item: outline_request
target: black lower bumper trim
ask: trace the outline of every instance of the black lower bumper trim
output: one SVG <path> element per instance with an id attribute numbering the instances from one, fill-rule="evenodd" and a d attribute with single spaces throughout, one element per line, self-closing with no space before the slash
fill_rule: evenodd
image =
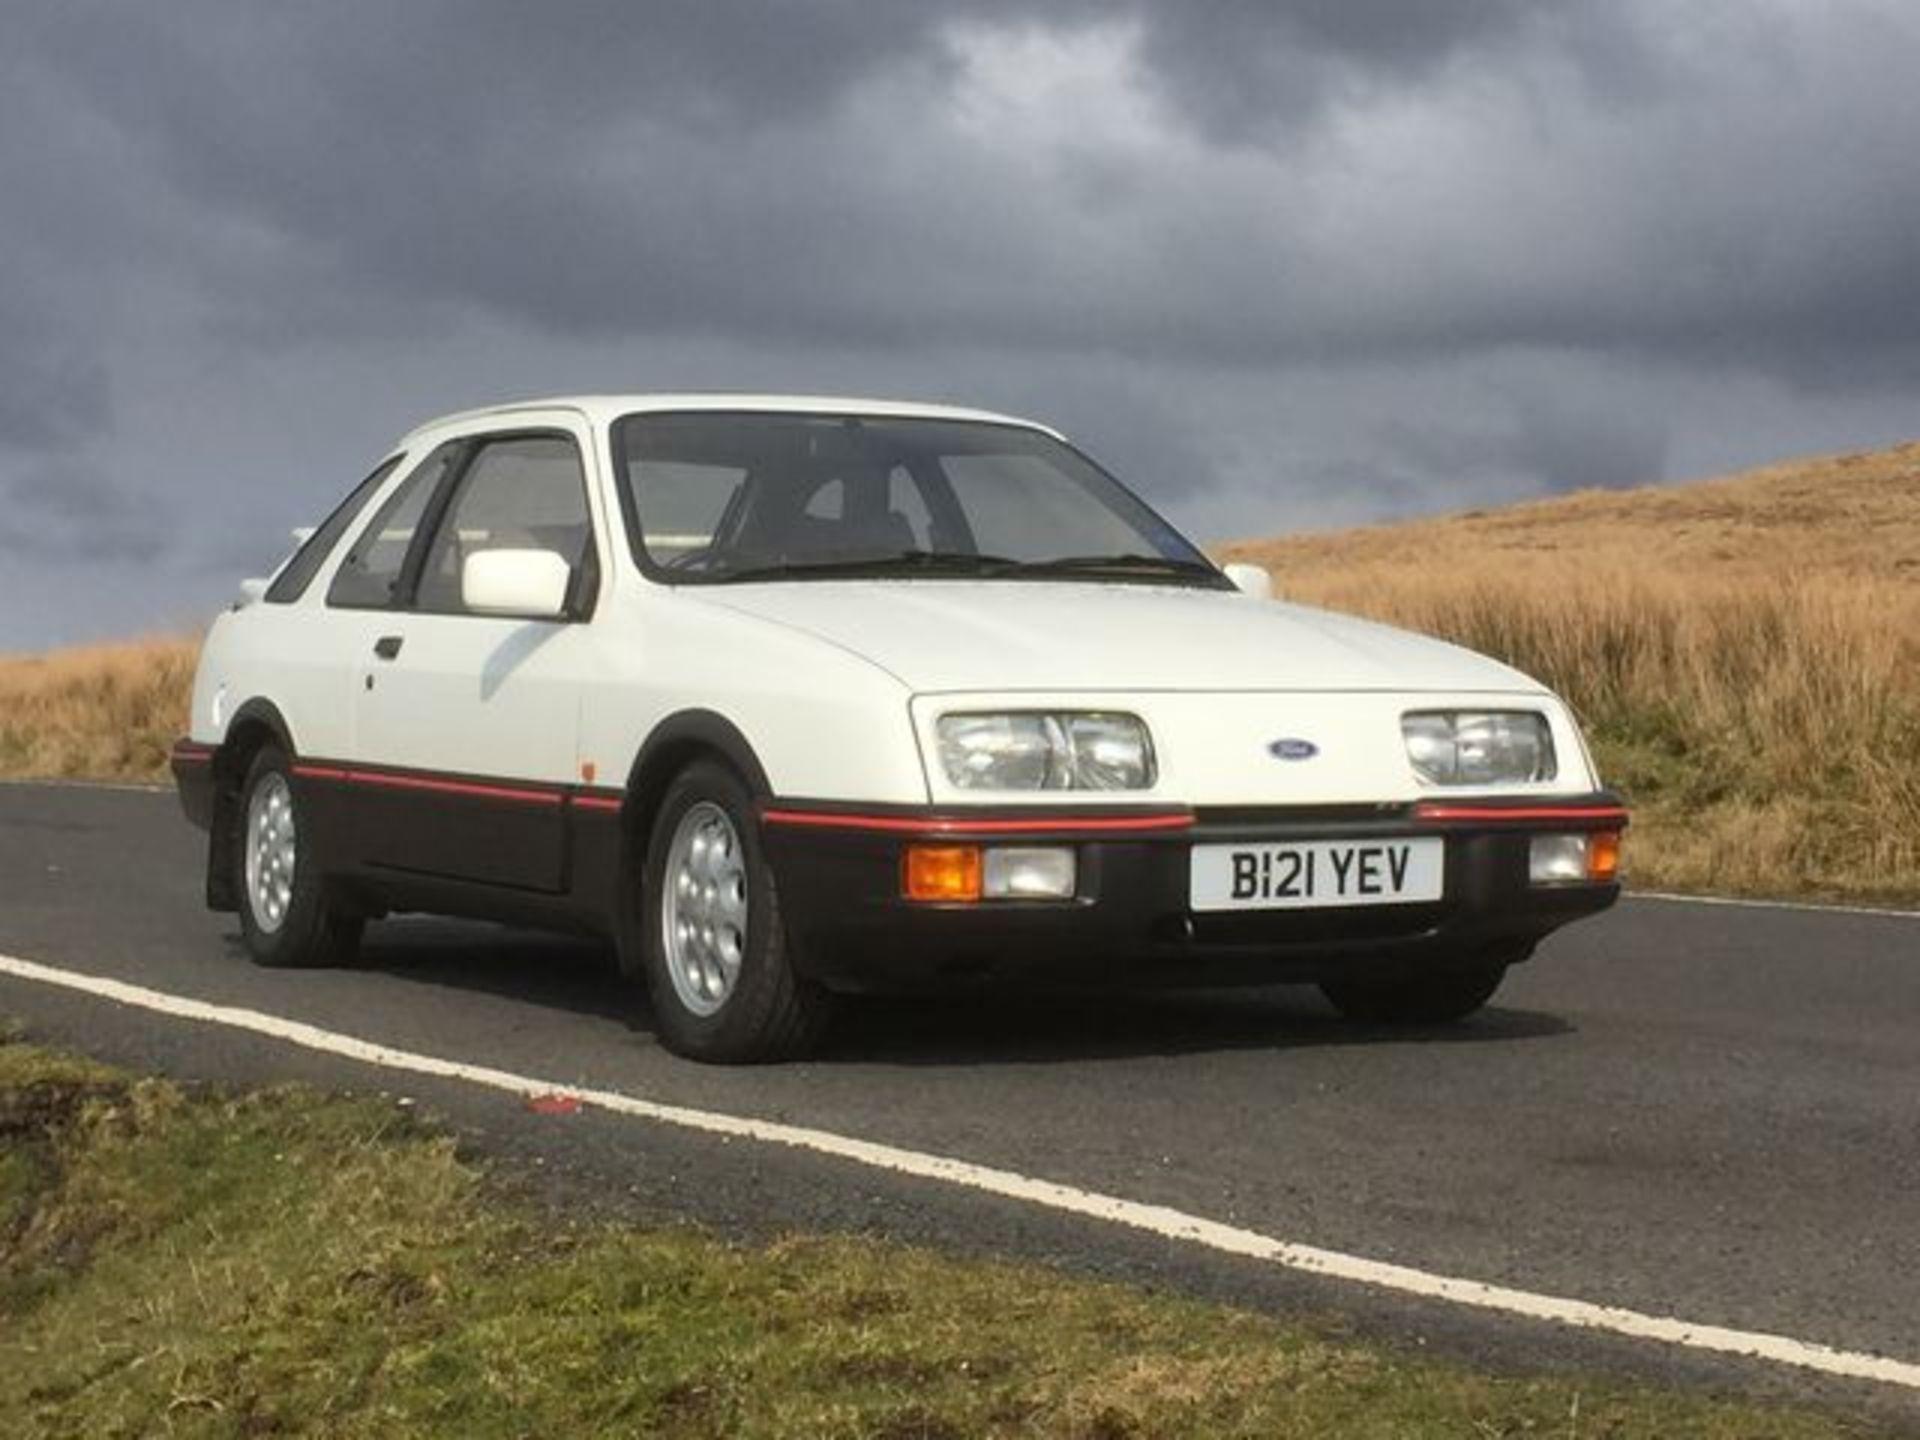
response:
<path id="1" fill-rule="evenodd" d="M 1202 985 L 1382 978 L 1497 957 L 1522 960 L 1543 936 L 1616 901 L 1617 883 L 1534 886 L 1529 880 L 1529 845 L 1534 833 L 1619 828 L 1625 821 L 1615 796 L 1602 795 L 1554 805 L 1567 816 L 1460 815 L 1426 823 L 1408 810 L 1322 815 L 1297 812 L 1198 814 L 1186 829 L 1135 835 L 1087 833 L 972 835 L 983 843 L 1071 843 L 1077 854 L 1078 894 L 1068 901 L 999 901 L 942 905 L 912 903 L 901 895 L 902 853 L 915 834 L 768 825 L 764 839 L 804 967 L 819 979 L 848 990 L 914 988 L 975 979 Z M 1433 836 L 1445 841 L 1443 896 L 1433 903 L 1195 913 L 1189 906 L 1190 853 L 1200 843 Z"/>

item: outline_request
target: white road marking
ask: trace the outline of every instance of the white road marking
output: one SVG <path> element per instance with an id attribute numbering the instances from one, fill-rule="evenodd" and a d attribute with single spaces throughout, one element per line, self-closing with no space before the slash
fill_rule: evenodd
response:
<path id="1" fill-rule="evenodd" d="M 1912 920 L 1920 920 L 1920 909 L 1854 906 L 1832 903 L 1807 902 L 1628 890 L 1625 899 L 1713 907 L 1773 910 L 1827 915 L 1858 916 Z"/>
<path id="2" fill-rule="evenodd" d="M 1279 1239 L 1163 1206 L 1138 1202 L 960 1160 L 797 1126 L 672 1105 L 407 1051 L 254 1010 L 221 1005 L 0 954 L 0 973 L 183 1019 L 220 1025 L 383 1068 L 470 1083 L 523 1097 L 565 1093 L 604 1110 L 689 1130 L 792 1147 L 907 1176 L 941 1182 L 1079 1215 L 1303 1272 L 1432 1300 L 1694 1349 L 1770 1361 L 1828 1374 L 1920 1390 L 1920 1364 L 1767 1333 L 1737 1330 L 1442 1275 Z"/>

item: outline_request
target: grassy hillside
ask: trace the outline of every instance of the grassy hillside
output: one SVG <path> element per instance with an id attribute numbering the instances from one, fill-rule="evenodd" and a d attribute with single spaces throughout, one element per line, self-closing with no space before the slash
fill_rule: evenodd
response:
<path id="1" fill-rule="evenodd" d="M 1775 581 L 1789 576 L 1893 581 L 1920 588 L 1920 445 L 1918 440 L 1888 450 L 1790 461 L 1730 476 L 1671 486 L 1586 492 L 1511 506 L 1349 531 L 1240 542 L 1221 547 L 1225 558 L 1270 564 L 1300 582 L 1315 583 L 1353 569 L 1377 570 L 1388 565 L 1424 573 L 1469 565 L 1479 570 L 1516 570 L 1525 577 L 1563 576 L 1570 570 L 1739 582 Z"/>
<path id="2" fill-rule="evenodd" d="M 1504 658 L 1552 685 L 1582 712 L 1606 778 L 1626 791 L 1637 813 L 1628 853 L 1635 882 L 1647 887 L 1920 900 L 1920 443 L 1885 451 L 1796 462 L 1687 486 L 1594 493 L 1401 525 L 1229 544 L 1222 557 L 1266 564 L 1284 596 L 1411 626 Z"/>

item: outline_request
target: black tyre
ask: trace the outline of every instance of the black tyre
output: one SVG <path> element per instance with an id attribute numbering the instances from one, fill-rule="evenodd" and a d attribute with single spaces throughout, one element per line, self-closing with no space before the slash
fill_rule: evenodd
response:
<path id="1" fill-rule="evenodd" d="M 762 1062 L 799 1056 L 816 1044 L 830 1019 L 833 997 L 796 971 L 771 869 L 764 859 L 752 796 L 733 772 L 715 761 L 689 764 L 668 786 L 654 820 L 647 855 L 640 909 L 640 952 L 657 1032 L 665 1046 L 689 1058 L 718 1063 Z"/>
<path id="2" fill-rule="evenodd" d="M 253 959 L 261 965 L 286 968 L 337 965 L 352 961 L 365 924 L 361 918 L 342 911 L 330 898 L 325 879 L 302 844 L 302 815 L 287 756 L 277 745 L 267 744 L 254 755 L 241 788 L 232 865 L 244 941 Z"/>
<path id="3" fill-rule="evenodd" d="M 1465 968 L 1452 968 L 1392 982 L 1327 982 L 1319 986 L 1326 997 L 1345 1017 L 1361 1022 L 1396 1025 L 1439 1025 L 1460 1020 L 1483 1007 L 1501 984 L 1509 965 L 1503 959 Z"/>

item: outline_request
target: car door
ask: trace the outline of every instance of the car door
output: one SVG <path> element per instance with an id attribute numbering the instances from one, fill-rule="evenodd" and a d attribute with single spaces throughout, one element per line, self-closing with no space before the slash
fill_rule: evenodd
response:
<path id="1" fill-rule="evenodd" d="M 582 436 L 564 428 L 478 436 L 465 446 L 409 546 L 394 607 L 372 616 L 353 691 L 357 850 L 370 866 L 542 892 L 558 892 L 565 884 L 567 789 L 577 783 L 580 681 L 591 670 L 589 617 L 596 595 L 599 563 L 588 501 Z M 500 548 L 560 553 L 572 575 L 567 614 L 557 619 L 477 614 L 466 605 L 461 583 L 467 558 Z"/>

